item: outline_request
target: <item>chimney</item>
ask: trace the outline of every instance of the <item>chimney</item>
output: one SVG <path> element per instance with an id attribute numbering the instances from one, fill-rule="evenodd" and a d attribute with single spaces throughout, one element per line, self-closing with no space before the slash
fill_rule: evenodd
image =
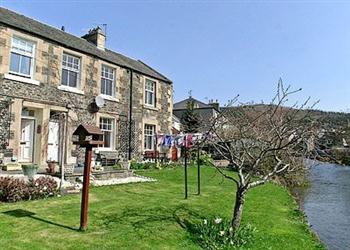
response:
<path id="1" fill-rule="evenodd" d="M 220 106 L 218 100 L 215 100 L 215 102 L 212 98 L 212 100 L 210 100 L 208 104 L 213 107 L 218 111 L 220 110 Z"/>
<path id="2" fill-rule="evenodd" d="M 85 39 L 90 42 L 96 45 L 98 49 L 104 50 L 105 48 L 105 43 L 106 37 L 102 30 L 98 25 L 97 27 L 90 30 L 89 29 L 89 33 L 81 37 L 84 39 Z"/>

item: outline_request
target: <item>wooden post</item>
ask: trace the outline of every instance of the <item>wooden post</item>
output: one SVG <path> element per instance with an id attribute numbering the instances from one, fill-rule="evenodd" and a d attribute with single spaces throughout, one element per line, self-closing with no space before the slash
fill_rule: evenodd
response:
<path id="1" fill-rule="evenodd" d="M 197 177 L 198 193 L 196 194 L 200 195 L 200 149 L 198 145 L 197 158 Z"/>
<path id="2" fill-rule="evenodd" d="M 103 133 L 98 127 L 92 125 L 86 124 L 82 124 L 74 131 L 73 135 L 79 136 L 79 140 L 72 143 L 78 145 L 82 148 L 86 147 L 85 156 L 85 161 L 83 181 L 82 197 L 81 206 L 80 230 L 84 231 L 87 229 L 88 211 L 88 200 L 89 196 L 90 178 L 90 173 L 92 153 L 92 148 L 102 144 L 104 143 L 102 139 Z M 92 139 L 88 139 L 87 136 L 92 136 Z"/>
<path id="3" fill-rule="evenodd" d="M 91 165 L 92 149 L 92 145 L 91 147 L 90 145 L 86 147 L 85 158 L 84 174 L 83 179 L 82 199 L 81 206 L 81 215 L 80 226 L 80 230 L 84 231 L 87 229 L 88 211 L 89 188 L 90 186 L 90 171 Z"/>

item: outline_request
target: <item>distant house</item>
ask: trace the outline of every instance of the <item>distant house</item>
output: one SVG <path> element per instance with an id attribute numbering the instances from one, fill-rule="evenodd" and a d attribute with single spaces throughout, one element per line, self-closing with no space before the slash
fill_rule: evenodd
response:
<path id="1" fill-rule="evenodd" d="M 173 114 L 173 121 L 172 130 L 172 134 L 175 135 L 180 133 L 182 129 L 181 119 L 179 118 Z"/>
<path id="2" fill-rule="evenodd" d="M 111 152 L 117 154 L 123 160 L 132 158 L 141 159 L 145 151 L 155 150 L 154 135 L 158 133 L 171 133 L 172 123 L 172 96 L 173 90 L 172 81 L 154 69 L 139 60 L 135 60 L 108 49 L 105 44 L 106 36 L 99 27 L 94 28 L 82 37 L 78 37 L 61 30 L 0 7 L 0 160 L 5 165 L 9 163 L 18 165 L 32 163 L 39 165 L 44 170 L 48 162 L 56 162 L 61 166 L 75 166 L 82 155 L 73 143 L 72 133 L 79 124 L 85 123 L 97 126 L 103 131 L 104 145 L 98 148 L 98 152 Z"/>
<path id="3" fill-rule="evenodd" d="M 194 102 L 194 106 L 195 112 L 199 114 L 201 121 L 203 125 L 200 132 L 203 132 L 207 130 L 210 121 L 217 116 L 220 111 L 219 103 L 216 100 L 215 102 L 212 100 L 207 104 L 196 99 L 192 97 L 190 97 L 186 99 L 181 101 L 174 104 L 173 109 L 173 115 L 175 116 L 181 121 L 183 115 L 187 108 L 187 104 L 190 100 Z"/>

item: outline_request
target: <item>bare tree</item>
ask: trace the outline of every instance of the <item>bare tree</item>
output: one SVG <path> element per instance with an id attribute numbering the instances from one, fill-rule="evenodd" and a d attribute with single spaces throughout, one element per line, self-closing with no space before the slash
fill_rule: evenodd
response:
<path id="1" fill-rule="evenodd" d="M 285 88 L 280 80 L 278 84 L 278 89 L 276 95 L 269 104 L 265 105 L 240 104 L 235 106 L 237 100 L 236 99 L 221 110 L 221 114 L 212 122 L 211 131 L 214 137 L 207 142 L 221 158 L 229 161 L 231 166 L 238 173 L 235 175 L 218 167 L 218 171 L 226 178 L 232 180 L 236 185 L 236 197 L 232 217 L 231 225 L 235 231 L 239 228 L 241 221 L 242 213 L 246 195 L 249 190 L 260 185 L 264 184 L 277 176 L 288 173 L 300 171 L 304 166 L 303 161 L 314 149 L 317 136 L 317 123 L 310 118 L 310 111 L 314 105 L 308 107 L 309 99 L 299 105 L 296 103 L 290 107 L 286 107 L 289 97 L 302 90 L 293 90 L 289 87 Z"/>

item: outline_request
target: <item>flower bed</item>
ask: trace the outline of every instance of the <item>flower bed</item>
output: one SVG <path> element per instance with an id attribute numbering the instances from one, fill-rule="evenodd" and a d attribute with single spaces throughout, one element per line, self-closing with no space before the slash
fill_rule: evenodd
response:
<path id="1" fill-rule="evenodd" d="M 12 177 L 0 177 L 0 202 L 15 202 L 23 200 L 29 200 L 46 198 L 48 197 L 57 195 L 58 191 L 58 187 L 57 183 L 53 178 L 49 177 L 40 177 L 34 180 L 31 179 L 27 181 L 20 179 Z"/>

